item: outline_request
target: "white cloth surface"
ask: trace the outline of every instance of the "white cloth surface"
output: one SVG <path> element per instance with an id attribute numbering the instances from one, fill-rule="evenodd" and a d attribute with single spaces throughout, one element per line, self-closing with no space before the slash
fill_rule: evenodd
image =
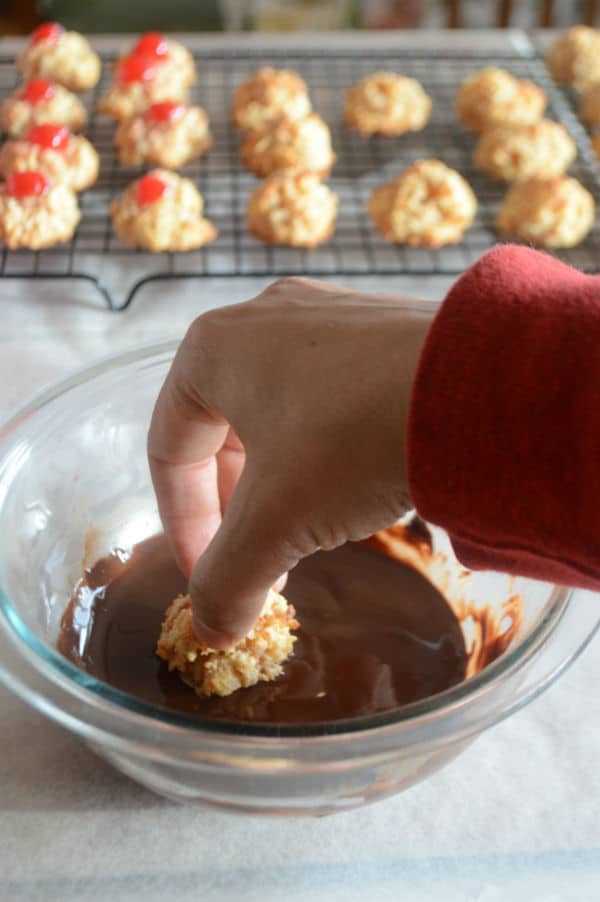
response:
<path id="1" fill-rule="evenodd" d="M 600 895 L 600 645 L 598 640 L 551 690 L 522 712 L 488 732 L 444 770 L 397 797 L 357 811 L 319 820 L 248 819 L 207 809 L 180 807 L 154 796 L 111 769 L 77 739 L 45 719 L 4 690 L 0 690 L 0 900 L 146 900 L 222 902 L 298 900 L 360 902 L 442 900 L 446 902 L 597 902 Z M 2 329 L 0 333 L 0 412 L 4 415 L 44 385 L 115 352 L 181 335 L 190 321 L 204 309 L 252 297 L 268 280 L 225 279 L 149 287 L 124 314 L 111 314 L 99 307 L 87 288 L 61 283 L 0 282 Z M 400 291 L 433 299 L 442 298 L 448 280 L 403 278 L 387 282 L 361 278 L 343 280 L 351 285 Z"/>

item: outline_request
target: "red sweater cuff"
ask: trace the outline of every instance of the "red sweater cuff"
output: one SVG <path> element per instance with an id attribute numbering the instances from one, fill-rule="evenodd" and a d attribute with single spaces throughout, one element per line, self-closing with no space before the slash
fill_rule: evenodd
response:
<path id="1" fill-rule="evenodd" d="M 507 245 L 492 249 L 462 276 L 449 293 L 428 334 L 417 371 L 410 410 L 407 441 L 409 486 L 416 508 L 424 518 L 447 529 L 458 557 L 468 567 L 500 570 L 600 590 L 600 277 L 586 276 L 548 256 L 527 248 Z"/>

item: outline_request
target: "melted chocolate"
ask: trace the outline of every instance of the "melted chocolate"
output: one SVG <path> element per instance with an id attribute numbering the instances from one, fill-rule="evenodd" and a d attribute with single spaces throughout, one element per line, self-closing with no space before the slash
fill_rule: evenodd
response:
<path id="1" fill-rule="evenodd" d="M 334 551 L 317 553 L 301 563 L 290 575 L 284 594 L 295 607 L 301 625 L 293 656 L 286 662 L 284 673 L 278 680 L 243 689 L 226 698 L 199 698 L 154 653 L 165 609 L 174 597 L 186 591 L 186 582 L 176 566 L 163 536 L 155 536 L 137 545 L 127 560 L 117 554 L 101 559 L 86 574 L 64 615 L 58 649 L 83 669 L 103 681 L 151 703 L 185 713 L 212 718 L 270 723 L 302 723 L 330 721 L 393 709 L 449 688 L 465 678 L 467 656 L 460 624 L 444 597 L 414 568 L 365 544 L 349 544 Z"/>

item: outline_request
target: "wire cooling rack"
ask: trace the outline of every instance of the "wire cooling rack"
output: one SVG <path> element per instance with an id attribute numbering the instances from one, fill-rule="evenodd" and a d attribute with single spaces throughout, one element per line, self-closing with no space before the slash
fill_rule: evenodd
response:
<path id="1" fill-rule="evenodd" d="M 494 219 L 507 187 L 480 174 L 472 164 L 475 136 L 459 127 L 454 114 L 454 96 L 460 81 L 484 65 L 496 65 L 538 82 L 549 95 L 548 115 L 564 123 L 578 143 L 579 156 L 571 171 L 600 200 L 600 177 L 585 130 L 580 126 L 568 96 L 551 81 L 542 61 L 533 51 L 497 53 L 461 52 L 343 50 L 340 54 L 320 50 L 292 51 L 202 51 L 195 54 L 200 78 L 191 98 L 207 110 L 215 140 L 209 155 L 186 166 L 181 172 L 195 181 L 206 199 L 206 214 L 220 230 L 216 242 L 192 253 L 154 255 L 124 247 L 114 234 L 108 210 L 110 202 L 143 170 L 120 167 L 113 152 L 114 123 L 95 115 L 95 103 L 107 84 L 114 56 L 105 53 L 102 82 L 85 99 L 91 115 L 86 133 L 101 155 L 100 178 L 94 187 L 80 196 L 82 219 L 74 238 L 68 244 L 38 252 L 2 250 L 0 258 L 0 278 L 78 278 L 93 283 L 110 309 L 125 310 L 141 287 L 152 281 L 211 276 L 306 274 L 316 276 L 338 275 L 459 274 L 496 242 Z M 252 239 L 245 227 L 245 205 L 256 180 L 239 166 L 239 137 L 228 121 L 233 88 L 261 65 L 286 66 L 299 70 L 308 83 L 314 107 L 330 125 L 337 161 L 328 183 L 339 195 L 340 203 L 336 231 L 328 243 L 312 251 L 266 246 Z M 388 244 L 373 230 L 365 208 L 373 187 L 396 176 L 407 165 L 420 157 L 438 157 L 464 174 L 478 196 L 479 208 L 475 223 L 460 244 L 435 250 L 409 248 Z M 434 100 L 431 121 L 423 131 L 394 138 L 363 138 L 345 127 L 342 116 L 344 92 L 349 85 L 370 72 L 388 68 L 419 79 Z M 600 269 L 600 228 L 596 225 L 584 243 L 558 256 L 586 272 Z M 0 56 L 0 90 L 4 96 L 17 84 L 13 57 Z"/>

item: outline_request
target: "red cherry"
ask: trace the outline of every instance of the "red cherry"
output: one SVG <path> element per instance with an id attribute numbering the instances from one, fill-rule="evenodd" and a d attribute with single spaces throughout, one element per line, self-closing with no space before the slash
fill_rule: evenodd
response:
<path id="1" fill-rule="evenodd" d="M 41 172 L 31 171 L 14 172 L 7 178 L 5 186 L 7 195 L 16 198 L 24 198 L 44 195 L 47 191 L 49 187 L 49 182 Z"/>
<path id="2" fill-rule="evenodd" d="M 172 101 L 163 101 L 152 104 L 148 107 L 144 114 L 144 118 L 151 123 L 172 123 L 179 119 L 185 113 L 185 108 L 182 104 Z"/>
<path id="3" fill-rule="evenodd" d="M 146 55 L 150 57 L 164 57 L 168 55 L 168 43 L 165 37 L 162 33 L 155 31 L 148 31 L 139 38 L 132 51 L 135 54 L 139 54 Z"/>
<path id="4" fill-rule="evenodd" d="M 55 150 L 63 152 L 67 150 L 70 138 L 70 131 L 66 126 L 51 124 L 41 124 L 31 128 L 27 134 L 26 139 L 29 143 L 38 145 L 42 148 Z"/>
<path id="5" fill-rule="evenodd" d="M 151 174 L 148 174 L 140 179 L 136 184 L 135 192 L 138 204 L 142 206 L 154 203 L 162 198 L 168 189 L 168 185 L 160 178 Z"/>
<path id="6" fill-rule="evenodd" d="M 39 79 L 33 79 L 26 83 L 20 94 L 21 98 L 33 105 L 53 97 L 55 93 L 55 85 L 51 82 Z"/>
<path id="7" fill-rule="evenodd" d="M 31 34 L 31 43 L 35 44 L 43 42 L 52 43 L 56 43 L 64 33 L 65 30 L 59 23 L 50 21 L 51 22 L 46 22 L 37 27 Z"/>
<path id="8" fill-rule="evenodd" d="M 139 54 L 135 54 L 124 58 L 120 63 L 118 67 L 118 77 L 121 82 L 128 84 L 128 83 L 149 81 L 153 79 L 155 74 L 154 61 L 147 56 L 143 56 Z"/>

